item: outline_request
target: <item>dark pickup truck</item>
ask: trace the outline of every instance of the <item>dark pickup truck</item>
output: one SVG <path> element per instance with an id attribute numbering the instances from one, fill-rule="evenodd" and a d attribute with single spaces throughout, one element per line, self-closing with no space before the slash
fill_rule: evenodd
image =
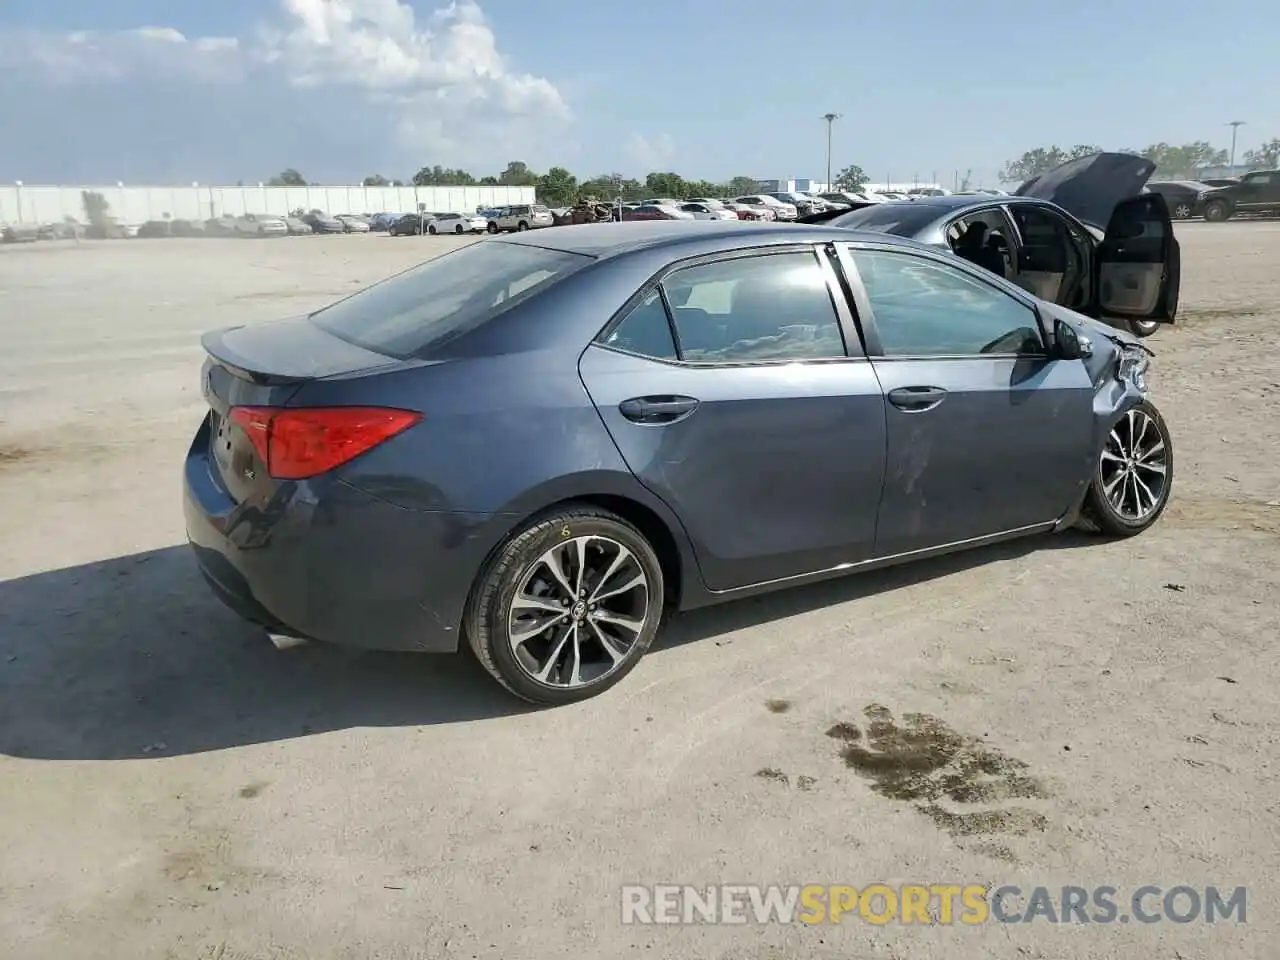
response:
<path id="1" fill-rule="evenodd" d="M 1201 195 L 1200 201 L 1202 206 L 1204 219 L 1211 222 L 1222 222 L 1237 214 L 1280 214 L 1280 170 L 1253 171 L 1243 175 L 1238 183 L 1215 188 Z"/>

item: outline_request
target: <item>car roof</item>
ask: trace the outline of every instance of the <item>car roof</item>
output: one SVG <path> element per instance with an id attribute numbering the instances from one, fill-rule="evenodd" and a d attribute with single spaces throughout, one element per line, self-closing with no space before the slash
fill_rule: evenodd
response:
<path id="1" fill-rule="evenodd" d="M 603 259 L 641 251 L 668 248 L 674 252 L 683 247 L 699 247 L 693 255 L 731 250 L 746 246 L 861 240 L 918 247 L 914 241 L 873 231 L 860 231 L 821 225 L 793 225 L 739 221 L 682 221 L 634 221 L 623 224 L 615 223 L 584 224 L 513 235 L 497 242 L 516 243 L 587 255 Z"/>

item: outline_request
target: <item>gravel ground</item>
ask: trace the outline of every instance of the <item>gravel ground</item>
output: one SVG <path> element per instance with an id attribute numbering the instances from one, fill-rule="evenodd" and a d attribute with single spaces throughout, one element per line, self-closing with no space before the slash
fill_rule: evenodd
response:
<path id="1" fill-rule="evenodd" d="M 557 711 L 522 712 L 468 656 L 433 658 L 306 648 L 281 653 L 211 599 L 184 547 L 179 498 L 179 463 L 202 411 L 196 381 L 201 330 L 305 311 L 453 245 L 451 239 L 366 237 L 46 244 L 0 249 L 0 956 L 15 958 L 171 957 L 204 960 L 482 957 L 845 958 L 1260 958 L 1275 955 L 1280 868 L 1277 766 L 1280 705 L 1280 459 L 1277 432 L 1280 223 L 1183 224 L 1183 323 L 1155 337 L 1154 393 L 1178 440 L 1175 499 L 1157 528 L 1134 541 L 1107 543 L 1073 535 L 1022 543 L 684 615 L 626 682 L 605 697 Z M 1248 886 L 1248 923 L 896 925 L 621 926 L 621 883 L 848 883 L 882 882 L 1099 886 Z M 914 777 L 892 779 L 836 735 L 871 718 L 873 745 L 915 757 Z"/>

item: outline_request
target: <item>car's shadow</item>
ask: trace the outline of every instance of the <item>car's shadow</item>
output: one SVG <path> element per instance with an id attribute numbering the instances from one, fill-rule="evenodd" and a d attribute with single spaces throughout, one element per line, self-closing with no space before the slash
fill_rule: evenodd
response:
<path id="1" fill-rule="evenodd" d="M 278 740 L 358 726 L 416 726 L 500 717 L 531 709 L 504 692 L 469 654 L 454 656 L 378 653 L 318 645 L 278 653 L 261 630 L 241 621 L 212 598 L 185 544 L 0 583 L 0 755 L 43 759 L 112 759 L 172 756 Z M 964 568 L 1047 548 L 1083 545 L 1096 540 L 1069 534 L 1027 540 L 726 604 L 673 617 L 654 652 L 669 651 L 682 644 L 953 573 Z"/>

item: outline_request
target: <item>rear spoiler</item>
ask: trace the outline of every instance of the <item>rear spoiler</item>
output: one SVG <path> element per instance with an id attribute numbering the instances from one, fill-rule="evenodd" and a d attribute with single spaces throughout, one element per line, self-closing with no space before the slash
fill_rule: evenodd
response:
<path id="1" fill-rule="evenodd" d="M 831 209 L 797 218 L 796 223 L 807 224 L 819 224 L 826 223 L 841 215 L 855 210 L 878 205 L 874 202 L 868 201 L 864 202 L 851 204 L 850 209 Z"/>

